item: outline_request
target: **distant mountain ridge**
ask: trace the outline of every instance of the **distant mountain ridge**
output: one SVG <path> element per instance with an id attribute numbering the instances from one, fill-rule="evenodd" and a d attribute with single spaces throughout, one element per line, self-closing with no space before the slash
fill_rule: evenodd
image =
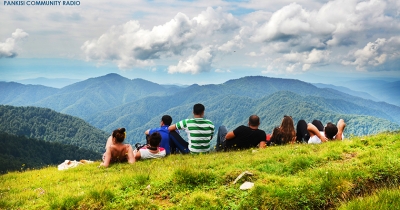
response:
<path id="1" fill-rule="evenodd" d="M 296 121 L 303 118 L 309 121 L 316 119 L 335 122 L 340 118 L 345 118 L 349 122 L 347 131 L 355 135 L 365 135 L 380 131 L 398 129 L 400 122 L 400 107 L 391 104 L 364 99 L 329 88 L 319 88 L 314 85 L 299 80 L 274 78 L 259 76 L 250 76 L 227 81 L 221 84 L 199 85 L 195 84 L 187 87 L 167 87 L 141 79 L 128 79 L 117 74 L 109 74 L 104 76 L 89 79 L 58 89 L 45 89 L 44 93 L 35 98 L 19 97 L 19 93 L 29 93 L 29 87 L 14 90 L 9 87 L 4 89 L 16 98 L 9 98 L 7 94 L 0 92 L 0 103 L 23 105 L 31 105 L 50 108 L 58 112 L 69 114 L 83 119 L 96 127 L 109 132 L 118 127 L 126 127 L 128 131 L 128 141 L 133 142 L 142 141 L 144 130 L 158 126 L 162 114 L 170 114 L 175 122 L 192 116 L 192 107 L 194 103 L 202 103 L 206 105 L 206 117 L 213 120 L 216 126 L 223 124 L 232 129 L 237 125 L 246 124 L 247 117 L 252 114 L 258 114 L 262 120 L 261 128 L 270 132 L 274 126 L 278 126 L 283 115 L 292 115 Z M 33 88 L 31 94 L 35 95 L 43 86 Z M 363 123 L 352 122 L 352 119 L 357 119 Z M 2 82 L 0 87 L 7 87 Z"/>
<path id="2" fill-rule="evenodd" d="M 397 106 L 400 106 L 400 81 L 387 82 L 382 80 L 352 80 L 345 82 L 341 83 L 342 86 L 353 89 L 353 90 L 366 92 L 375 97 L 381 101 L 384 101 L 393 104 Z"/>
<path id="3" fill-rule="evenodd" d="M 104 76 L 93 78 L 72 84 L 60 89 L 46 87 L 44 86 L 29 85 L 25 86 L 17 83 L 4 82 L 0 82 L 0 89 L 5 90 L 0 93 L 0 104 L 20 106 L 33 106 L 49 108 L 59 112 L 79 117 L 85 119 L 90 116 L 95 114 L 138 99 L 149 96 L 156 96 L 172 94 L 181 88 L 166 88 L 161 85 L 141 79 L 135 79 L 131 80 L 116 74 L 109 74 Z M 36 97 L 29 97 L 29 95 L 39 95 Z"/>
<path id="4" fill-rule="evenodd" d="M 76 79 L 60 78 L 52 78 L 38 77 L 40 78 L 27 79 L 14 81 L 22 84 L 41 85 L 56 88 L 61 88 L 66 86 L 80 81 L 81 80 Z"/>
<path id="5" fill-rule="evenodd" d="M 346 93 L 350 95 L 359 97 L 370 100 L 377 101 L 381 101 L 375 97 L 372 96 L 368 93 L 359 91 L 355 91 L 349 88 L 327 84 L 318 83 L 314 83 L 312 84 L 319 88 L 328 88 L 336 90 L 341 92 Z"/>

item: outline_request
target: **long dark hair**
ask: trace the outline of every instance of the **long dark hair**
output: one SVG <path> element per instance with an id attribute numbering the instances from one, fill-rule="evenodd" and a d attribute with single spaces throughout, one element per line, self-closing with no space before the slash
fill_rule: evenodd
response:
<path id="1" fill-rule="evenodd" d="M 293 117 L 287 116 L 285 115 L 283 119 L 282 120 L 280 127 L 275 127 L 273 131 L 272 136 L 270 141 L 274 143 L 275 144 L 281 145 L 282 144 L 286 144 L 292 142 L 295 137 L 296 137 L 296 133 L 294 128 L 294 124 L 292 118 Z"/>
<path id="2" fill-rule="evenodd" d="M 294 124 L 293 120 L 291 116 L 287 116 L 285 115 L 280 126 L 280 130 L 282 135 L 282 140 L 283 144 L 285 144 L 293 141 L 294 137 L 296 137 L 296 133 L 294 128 Z"/>

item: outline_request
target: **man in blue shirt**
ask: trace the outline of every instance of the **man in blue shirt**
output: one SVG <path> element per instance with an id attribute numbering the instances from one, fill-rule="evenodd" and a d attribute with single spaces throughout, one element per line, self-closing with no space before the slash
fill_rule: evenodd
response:
<path id="1" fill-rule="evenodd" d="M 170 140 L 168 127 L 171 125 L 172 121 L 172 117 L 168 115 L 163 115 L 165 116 L 162 116 L 160 124 L 161 127 L 152 129 L 149 129 L 145 131 L 146 136 L 150 135 L 155 132 L 159 132 L 160 133 L 162 138 L 161 140 L 160 147 L 164 148 L 166 152 L 167 156 L 168 155 L 171 153 L 170 148 Z"/>

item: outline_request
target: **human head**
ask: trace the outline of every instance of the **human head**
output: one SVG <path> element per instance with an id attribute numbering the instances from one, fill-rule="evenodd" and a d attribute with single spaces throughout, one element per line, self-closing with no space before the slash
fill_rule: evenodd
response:
<path id="1" fill-rule="evenodd" d="M 290 116 L 285 115 L 282 120 L 281 125 L 280 127 L 284 130 L 288 129 L 289 128 L 293 128 L 294 130 L 294 123 L 292 117 Z"/>
<path id="2" fill-rule="evenodd" d="M 168 115 L 164 115 L 163 117 L 162 115 L 161 121 L 162 121 L 164 125 L 169 125 L 167 126 L 171 125 L 172 121 L 172 117 Z"/>
<path id="3" fill-rule="evenodd" d="M 204 105 L 203 105 L 199 103 L 197 105 L 196 103 L 193 107 L 193 114 L 196 115 L 200 115 L 204 114 L 205 109 Z"/>
<path id="4" fill-rule="evenodd" d="M 260 122 L 260 120 L 258 116 L 256 115 L 251 115 L 249 118 L 249 126 L 259 126 Z"/>
<path id="5" fill-rule="evenodd" d="M 328 139 L 332 140 L 335 135 L 337 134 L 338 130 L 337 126 L 334 124 L 330 122 L 329 121 L 324 129 L 325 135 Z"/>
<path id="6" fill-rule="evenodd" d="M 148 141 L 151 147 L 158 147 L 161 141 L 161 137 L 162 138 L 160 134 L 158 133 L 160 132 L 156 132 L 152 133 L 149 137 L 149 141 Z"/>
<path id="7" fill-rule="evenodd" d="M 112 134 L 112 137 L 115 138 L 115 141 L 121 143 L 123 142 L 126 136 L 126 132 L 125 134 L 126 129 L 124 128 L 119 128 L 115 130 L 114 130 Z"/>

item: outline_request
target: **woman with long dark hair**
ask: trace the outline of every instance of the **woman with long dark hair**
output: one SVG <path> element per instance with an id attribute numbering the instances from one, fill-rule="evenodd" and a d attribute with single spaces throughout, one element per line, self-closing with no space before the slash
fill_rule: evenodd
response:
<path id="1" fill-rule="evenodd" d="M 272 135 L 271 136 L 270 144 L 272 143 L 278 145 L 283 145 L 289 143 L 294 143 L 296 139 L 296 133 L 294 128 L 294 124 L 293 120 L 291 116 L 286 116 L 286 114 L 282 120 L 280 127 L 276 127 L 273 131 Z"/>

